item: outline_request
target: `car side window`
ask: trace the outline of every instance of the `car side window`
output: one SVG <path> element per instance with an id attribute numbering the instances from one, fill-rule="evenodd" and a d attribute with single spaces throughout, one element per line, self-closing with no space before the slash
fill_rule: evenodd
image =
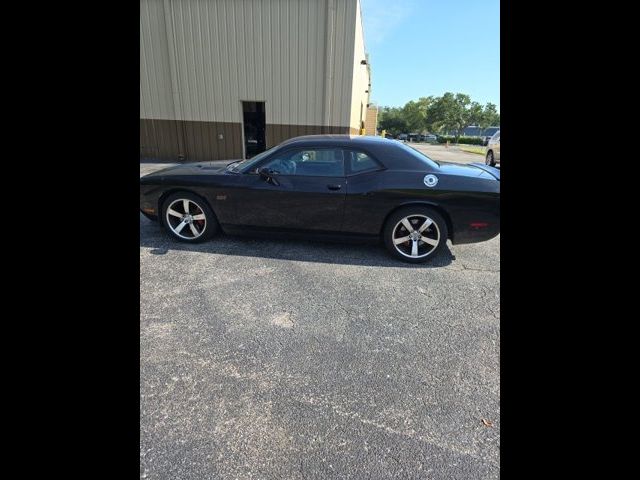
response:
<path id="1" fill-rule="evenodd" d="M 308 149 L 298 149 L 285 152 L 270 160 L 263 165 L 276 173 L 284 175 L 309 176 L 322 176 L 333 177 L 344 176 L 344 161 L 342 149 L 336 148 L 312 148 Z"/>
<path id="2" fill-rule="evenodd" d="M 346 155 L 349 165 L 349 170 L 352 174 L 370 171 L 374 171 L 380 169 L 380 166 L 377 161 L 376 161 L 364 152 L 356 151 L 347 151 Z"/>

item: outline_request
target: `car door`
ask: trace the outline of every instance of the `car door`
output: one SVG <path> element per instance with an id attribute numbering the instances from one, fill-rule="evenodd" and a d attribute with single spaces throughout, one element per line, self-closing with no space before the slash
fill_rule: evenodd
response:
<path id="1" fill-rule="evenodd" d="M 496 140 L 496 144 L 494 148 L 495 155 L 495 159 L 499 161 L 500 159 L 500 132 L 498 132 Z"/>
<path id="2" fill-rule="evenodd" d="M 385 168 L 371 153 L 358 149 L 345 149 L 345 160 L 347 180 L 347 194 L 345 202 L 345 210 L 343 224 L 343 232 L 354 234 L 374 234 L 379 232 L 381 217 L 385 215 L 388 210 L 388 200 L 383 196 L 378 194 L 380 186 L 381 173 Z"/>
<path id="3" fill-rule="evenodd" d="M 311 147 L 298 147 L 278 152 L 257 166 L 269 169 L 271 174 L 269 179 L 265 178 L 252 169 L 251 173 L 243 174 L 242 187 L 237 193 L 236 211 L 237 223 L 241 225 L 272 229 L 284 229 L 335 232 L 340 231 L 342 224 L 346 192 L 343 149 L 339 148 Z"/>

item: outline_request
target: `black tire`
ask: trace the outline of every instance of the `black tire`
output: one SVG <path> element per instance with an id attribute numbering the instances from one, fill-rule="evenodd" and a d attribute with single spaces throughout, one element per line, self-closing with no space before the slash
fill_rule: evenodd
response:
<path id="1" fill-rule="evenodd" d="M 486 155 L 485 163 L 489 166 L 495 166 L 495 161 L 493 152 L 490 150 L 489 150 Z"/>
<path id="2" fill-rule="evenodd" d="M 409 206 L 398 210 L 389 216 L 383 229 L 383 240 L 388 251 L 397 259 L 410 263 L 423 263 L 437 256 L 445 248 L 448 237 L 448 230 L 446 221 L 435 209 L 422 206 Z M 426 240 L 434 241 L 437 236 L 437 244 L 433 245 L 422 240 L 417 240 L 417 256 L 412 256 L 413 240 L 408 240 L 396 246 L 394 240 L 405 238 L 404 233 L 411 234 L 404 225 L 402 219 L 407 219 L 411 226 L 415 226 L 414 231 L 423 225 L 427 218 L 433 222 L 424 231 Z"/>
<path id="3" fill-rule="evenodd" d="M 189 192 L 176 192 L 165 199 L 162 205 L 160 221 L 167 232 L 175 239 L 182 242 L 191 243 L 199 243 L 210 239 L 221 229 L 214 213 L 205 200 L 197 195 Z M 191 218 L 184 221 L 185 215 L 184 202 L 188 200 L 188 214 Z M 173 214 L 168 212 L 170 206 Z M 182 219 L 175 214 L 183 215 Z M 198 234 L 196 237 L 193 228 Z M 200 217 L 204 214 L 204 219 Z M 185 224 L 180 227 L 183 222 Z"/>

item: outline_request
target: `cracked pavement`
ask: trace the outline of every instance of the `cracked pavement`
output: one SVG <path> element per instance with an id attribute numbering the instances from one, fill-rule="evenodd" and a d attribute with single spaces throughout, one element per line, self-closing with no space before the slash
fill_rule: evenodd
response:
<path id="1" fill-rule="evenodd" d="M 147 479 L 272 479 L 369 478 L 490 479 L 499 477 L 500 429 L 499 358 L 500 336 L 500 237 L 480 244 L 449 246 L 442 256 L 425 265 L 403 264 L 389 257 L 383 246 L 255 239 L 220 236 L 201 245 L 186 245 L 172 241 L 156 224 L 140 215 L 140 477 Z"/>

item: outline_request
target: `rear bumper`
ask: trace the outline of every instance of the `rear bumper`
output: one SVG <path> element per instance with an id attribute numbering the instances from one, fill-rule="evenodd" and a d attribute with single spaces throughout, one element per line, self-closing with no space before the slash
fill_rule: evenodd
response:
<path id="1" fill-rule="evenodd" d="M 496 203 L 491 210 L 475 209 L 470 208 L 460 212 L 452 218 L 453 224 L 453 235 L 451 235 L 451 240 L 453 244 L 477 243 L 489 240 L 500 234 L 500 224 L 499 203 Z"/>
<path id="2" fill-rule="evenodd" d="M 455 232 L 452 238 L 452 244 L 463 244 L 483 242 L 491 239 L 500 234 L 500 223 L 487 226 L 486 228 L 471 228 Z"/>

